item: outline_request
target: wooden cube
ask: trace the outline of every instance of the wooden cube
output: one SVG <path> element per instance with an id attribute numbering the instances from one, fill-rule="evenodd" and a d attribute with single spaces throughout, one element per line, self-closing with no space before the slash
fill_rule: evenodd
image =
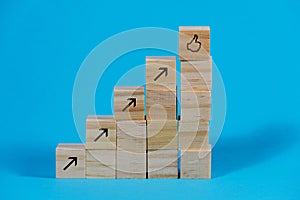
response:
<path id="1" fill-rule="evenodd" d="M 196 61 L 182 61 L 181 64 L 181 91 L 211 91 L 212 87 L 212 61 L 211 56 L 208 60 Z"/>
<path id="2" fill-rule="evenodd" d="M 144 120 L 137 120 L 133 121 L 117 121 L 117 149 L 132 152 L 145 152 L 146 150 L 146 121 Z"/>
<path id="3" fill-rule="evenodd" d="M 196 179 L 200 178 L 207 179 L 211 178 L 211 146 L 209 145 L 206 147 L 204 147 L 200 150 L 191 150 L 181 151 L 181 161 L 180 174 L 180 178 L 187 179 Z"/>
<path id="4" fill-rule="evenodd" d="M 116 164 L 116 150 L 98 150 L 92 149 L 94 150 L 87 150 L 86 155 L 86 178 L 115 178 L 116 176 L 116 167 L 115 162 Z"/>
<path id="5" fill-rule="evenodd" d="M 56 149 L 56 178 L 85 178 L 85 148 L 83 144 L 59 144 Z"/>
<path id="6" fill-rule="evenodd" d="M 146 88 L 152 90 L 160 90 L 175 91 L 176 89 L 176 57 L 174 56 L 147 56 L 146 59 Z"/>
<path id="7" fill-rule="evenodd" d="M 117 164 L 116 177 L 119 178 L 146 178 L 146 151 L 144 152 L 137 152 L 139 153 L 134 152 L 130 152 L 121 150 L 117 150 Z"/>
<path id="8" fill-rule="evenodd" d="M 114 89 L 114 115 L 116 120 L 143 120 L 144 118 L 144 87 L 142 86 L 116 86 Z"/>
<path id="9" fill-rule="evenodd" d="M 198 120 L 204 121 L 208 121 L 210 120 L 211 102 L 211 93 L 208 91 L 192 91 L 190 92 L 181 92 L 181 114 L 180 116 L 182 121 L 200 121 Z"/>
<path id="10" fill-rule="evenodd" d="M 176 120 L 177 116 L 177 108 L 176 95 L 176 91 L 168 91 L 148 90 L 147 88 L 146 93 L 146 114 L 147 120 Z"/>
<path id="11" fill-rule="evenodd" d="M 151 120 L 147 121 L 147 128 L 148 148 L 149 150 L 170 149 L 172 149 L 177 150 L 178 148 L 177 125 L 177 121 L 175 120 Z"/>
<path id="12" fill-rule="evenodd" d="M 180 26 L 179 29 L 179 59 L 182 60 L 204 60 L 209 59 L 210 55 L 210 27 L 208 26 Z"/>
<path id="13" fill-rule="evenodd" d="M 86 149 L 116 149 L 116 122 L 113 116 L 88 116 L 87 120 L 86 121 Z"/>
<path id="14" fill-rule="evenodd" d="M 150 150 L 152 151 L 148 151 L 148 177 L 151 178 L 178 178 L 178 150 Z"/>

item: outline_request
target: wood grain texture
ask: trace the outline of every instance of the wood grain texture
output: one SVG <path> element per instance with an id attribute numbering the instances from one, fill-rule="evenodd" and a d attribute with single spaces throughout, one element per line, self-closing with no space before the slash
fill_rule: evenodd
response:
<path id="1" fill-rule="evenodd" d="M 59 144 L 56 149 L 56 178 L 85 178 L 85 148 L 83 144 Z M 75 167 L 75 162 L 70 159 L 70 157 L 76 157 L 77 159 L 77 164 Z"/>
<path id="2" fill-rule="evenodd" d="M 148 151 L 148 177 L 151 178 L 178 178 L 178 150 L 151 150 L 153 151 Z"/>
<path id="3" fill-rule="evenodd" d="M 116 176 L 116 150 L 96 150 L 92 149 L 94 150 L 87 150 L 86 153 L 86 178 L 115 178 Z"/>
<path id="4" fill-rule="evenodd" d="M 174 56 L 147 56 L 146 59 L 146 88 L 152 90 L 160 90 L 175 91 L 176 89 L 176 57 Z"/>
<path id="5" fill-rule="evenodd" d="M 180 170 L 181 168 L 180 174 L 180 178 L 187 179 L 199 179 L 197 178 L 207 179 L 211 178 L 211 146 L 209 145 L 206 147 L 204 147 L 200 150 L 191 150 L 181 151 L 181 163 Z"/>
<path id="6" fill-rule="evenodd" d="M 177 124 L 177 120 L 150 120 L 148 121 L 147 122 L 147 128 L 148 148 L 149 150 L 168 149 L 173 149 L 177 150 L 178 148 Z"/>
<path id="7" fill-rule="evenodd" d="M 198 61 L 181 61 L 181 91 L 211 91 L 212 87 L 212 61 L 211 56 L 208 60 Z"/>
<path id="8" fill-rule="evenodd" d="M 133 121 L 117 121 L 117 149 L 132 152 L 145 152 L 146 150 L 146 121 L 144 120 L 137 120 Z"/>
<path id="9" fill-rule="evenodd" d="M 180 26 L 179 29 L 179 59 L 182 60 L 205 60 L 209 59 L 210 55 L 210 27 L 206 26 L 200 26 L 190 27 Z M 197 39 L 195 39 L 195 34 L 197 37 Z M 188 47 L 189 44 L 189 49 Z"/>
<path id="10" fill-rule="evenodd" d="M 86 120 L 86 149 L 116 149 L 116 122 L 113 116 L 89 116 Z M 107 134 L 107 138 L 104 129 L 108 130 Z"/>
<path id="11" fill-rule="evenodd" d="M 116 86 L 114 89 L 114 116 L 116 120 L 143 120 L 144 118 L 144 87 L 142 86 Z M 129 106 L 127 105 L 129 105 L 131 101 L 129 98 L 135 98 L 136 100 L 136 104 L 135 108 L 133 103 Z"/>
<path id="12" fill-rule="evenodd" d="M 195 91 L 193 92 L 181 92 L 181 120 L 184 121 L 196 121 L 201 120 L 208 121 L 210 120 L 211 104 L 211 93 L 208 91 Z"/>
<path id="13" fill-rule="evenodd" d="M 177 116 L 176 109 L 177 105 L 176 98 L 176 91 L 164 91 L 150 90 L 146 90 L 146 116 L 147 120 L 176 120 Z"/>
<path id="14" fill-rule="evenodd" d="M 119 178 L 146 178 L 146 152 L 141 152 L 137 153 L 119 150 L 117 150 L 117 166 L 116 177 Z"/>

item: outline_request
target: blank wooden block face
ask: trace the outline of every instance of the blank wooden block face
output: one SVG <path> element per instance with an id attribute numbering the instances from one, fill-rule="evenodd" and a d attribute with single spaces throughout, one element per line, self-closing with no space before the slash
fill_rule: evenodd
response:
<path id="1" fill-rule="evenodd" d="M 147 89 L 154 90 L 160 90 L 175 91 L 176 89 L 176 57 L 174 56 L 147 56 L 146 59 L 146 85 Z"/>
<path id="2" fill-rule="evenodd" d="M 146 178 L 146 152 L 141 152 L 137 153 L 124 151 L 118 150 L 117 153 L 117 166 L 116 177 L 119 178 Z"/>
<path id="3" fill-rule="evenodd" d="M 212 61 L 211 56 L 208 60 L 196 61 L 182 61 L 181 64 L 181 91 L 211 91 L 212 87 Z"/>
<path id="4" fill-rule="evenodd" d="M 85 178 L 85 149 L 84 145 L 80 144 L 59 144 L 56 149 L 56 178 Z"/>
<path id="5" fill-rule="evenodd" d="M 145 152 L 146 150 L 146 121 L 144 120 L 137 120 L 133 121 L 117 121 L 117 148 L 118 150 L 122 150 L 130 152 Z"/>
<path id="6" fill-rule="evenodd" d="M 116 168 L 116 164 L 115 166 L 116 160 L 116 151 L 114 150 L 87 150 L 86 155 L 86 178 L 115 178 L 116 176 L 116 172 L 115 174 Z"/>
<path id="7" fill-rule="evenodd" d="M 89 116 L 86 121 L 86 148 L 89 149 L 116 149 L 116 123 L 115 119 L 111 116 Z"/>
<path id="8" fill-rule="evenodd" d="M 152 151 L 148 151 L 148 177 L 151 178 L 178 178 L 178 150 L 156 150 Z"/>
<path id="9" fill-rule="evenodd" d="M 150 150 L 169 149 L 173 149 L 177 150 L 178 149 L 177 128 L 177 121 L 175 120 L 149 120 L 151 121 L 147 121 L 147 129 L 148 145 L 148 149 Z"/>
<path id="10" fill-rule="evenodd" d="M 179 28 L 179 59 L 182 60 L 204 60 L 209 59 L 210 53 L 210 27 L 206 26 L 182 26 L 180 27 Z"/>
<path id="11" fill-rule="evenodd" d="M 116 120 L 143 120 L 144 118 L 144 90 L 143 86 L 118 86 L 114 88 L 114 115 Z"/>
<path id="12" fill-rule="evenodd" d="M 176 109 L 176 91 L 165 91 L 147 90 L 146 93 L 146 99 L 147 97 L 146 104 L 147 120 L 176 120 L 177 116 Z"/>
<path id="13" fill-rule="evenodd" d="M 206 121 L 210 120 L 211 102 L 211 93 L 208 91 L 197 91 L 191 92 L 193 91 L 189 92 L 181 92 L 181 119 L 182 121 L 186 121 L 193 120 L 191 121 L 198 120 Z"/>
<path id="14" fill-rule="evenodd" d="M 181 153 L 181 162 L 180 173 L 180 177 L 184 179 L 185 178 L 193 179 L 200 178 L 207 179 L 211 178 L 211 147 L 209 146 L 199 151 L 195 150 L 188 150 Z"/>

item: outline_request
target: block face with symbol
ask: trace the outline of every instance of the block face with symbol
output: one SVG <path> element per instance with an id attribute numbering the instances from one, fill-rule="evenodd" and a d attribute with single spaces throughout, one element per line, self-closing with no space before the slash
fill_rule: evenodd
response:
<path id="1" fill-rule="evenodd" d="M 143 120 L 144 118 L 144 87 L 142 86 L 116 86 L 114 89 L 114 115 L 116 120 Z"/>
<path id="2" fill-rule="evenodd" d="M 179 29 L 179 59 L 182 60 L 206 60 L 210 58 L 210 27 L 208 26 L 180 26 Z"/>
<path id="3" fill-rule="evenodd" d="M 203 146 L 201 150 L 191 150 L 181 151 L 181 159 L 180 174 L 180 178 L 187 179 L 199 179 L 199 178 L 203 179 L 207 179 L 211 178 L 211 146 L 209 145 L 205 147 L 204 148 Z"/>
<path id="4" fill-rule="evenodd" d="M 59 144 L 56 149 L 56 178 L 85 178 L 85 146 L 82 144 Z"/>
<path id="5" fill-rule="evenodd" d="M 86 149 L 116 149 L 116 122 L 113 116 L 89 116 L 86 120 Z"/>
<path id="6" fill-rule="evenodd" d="M 94 150 L 87 150 L 86 153 L 86 178 L 115 178 L 116 176 L 116 151 L 114 150 L 98 150 L 92 149 Z"/>
<path id="7" fill-rule="evenodd" d="M 176 89 L 176 57 L 174 56 L 147 56 L 146 59 L 146 86 L 148 90 L 158 90 L 171 91 L 175 91 Z"/>

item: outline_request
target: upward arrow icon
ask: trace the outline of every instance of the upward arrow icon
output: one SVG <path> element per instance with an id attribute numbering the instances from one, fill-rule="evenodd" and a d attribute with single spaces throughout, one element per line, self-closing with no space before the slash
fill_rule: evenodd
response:
<path id="1" fill-rule="evenodd" d="M 124 111 L 128 108 L 133 104 L 133 107 L 136 107 L 136 98 L 128 98 L 127 100 L 131 101 L 126 105 L 127 106 L 123 108 L 122 111 Z"/>

